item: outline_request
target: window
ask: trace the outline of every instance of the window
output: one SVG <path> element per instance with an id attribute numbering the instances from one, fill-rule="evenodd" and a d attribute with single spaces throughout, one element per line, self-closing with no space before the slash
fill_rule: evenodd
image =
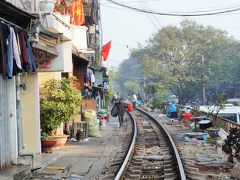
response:
<path id="1" fill-rule="evenodd" d="M 237 115 L 239 114 L 235 113 L 219 113 L 220 118 L 221 117 L 229 120 L 237 123 Z"/>

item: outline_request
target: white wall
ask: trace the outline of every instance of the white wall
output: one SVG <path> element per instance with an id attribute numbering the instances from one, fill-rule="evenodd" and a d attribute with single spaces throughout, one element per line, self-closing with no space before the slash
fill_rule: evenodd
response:
<path id="1" fill-rule="evenodd" d="M 72 40 L 73 44 L 77 49 L 78 50 L 85 50 L 86 52 L 87 48 L 87 33 L 86 33 L 88 29 L 87 27 L 83 26 L 79 26 L 71 25 L 72 29 Z"/>
<path id="2" fill-rule="evenodd" d="M 18 150 L 17 127 L 16 104 L 16 93 L 15 82 L 15 78 L 11 79 L 8 79 L 0 74 L 0 153 L 0 169 L 10 165 L 10 163 L 15 163 L 17 162 Z"/>
<path id="3" fill-rule="evenodd" d="M 63 48 L 64 55 L 63 53 L 64 65 L 64 72 L 73 72 L 73 68 L 72 57 L 72 42 L 70 41 L 63 43 L 64 49 Z"/>

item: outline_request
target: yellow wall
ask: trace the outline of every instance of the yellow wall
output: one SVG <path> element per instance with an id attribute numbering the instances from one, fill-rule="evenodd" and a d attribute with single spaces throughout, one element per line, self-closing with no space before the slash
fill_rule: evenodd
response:
<path id="1" fill-rule="evenodd" d="M 22 123 L 23 129 L 23 143 L 25 147 L 23 151 L 25 153 L 40 153 L 41 151 L 40 130 L 41 132 L 40 123 L 40 114 L 39 93 L 39 86 L 45 81 L 53 78 L 57 79 L 61 78 L 61 73 L 31 73 L 27 75 L 28 76 L 23 75 L 22 80 L 24 83 L 26 80 L 26 90 L 22 90 L 21 93 L 22 97 L 22 119 L 23 125 Z"/>
<path id="2" fill-rule="evenodd" d="M 60 81 L 61 77 L 61 72 L 45 72 L 43 73 L 39 73 L 39 86 L 41 87 L 42 84 L 46 81 L 52 79 L 59 79 Z M 56 132 L 56 134 L 63 134 L 63 126 L 61 126 Z"/>
<path id="3" fill-rule="evenodd" d="M 45 81 L 52 79 L 59 79 L 60 81 L 61 77 L 61 73 L 59 72 L 43 72 L 45 73 L 42 72 L 37 74 L 39 74 L 39 83 L 40 87 L 42 83 L 43 84 Z"/>
<path id="4" fill-rule="evenodd" d="M 31 73 L 26 76 L 23 75 L 23 79 L 26 80 L 26 90 L 22 90 L 21 92 L 22 104 L 22 113 L 23 139 L 23 143 L 25 147 L 23 151 L 25 153 L 39 153 L 41 152 L 40 143 L 40 125 L 39 104 L 39 94 L 38 81 L 38 77 L 37 73 L 33 74 L 34 73 Z"/>

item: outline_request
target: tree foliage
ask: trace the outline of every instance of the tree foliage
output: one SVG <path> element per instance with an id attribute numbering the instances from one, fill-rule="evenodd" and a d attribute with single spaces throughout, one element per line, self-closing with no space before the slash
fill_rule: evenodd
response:
<path id="1" fill-rule="evenodd" d="M 121 90 L 121 94 L 125 96 L 132 94 L 133 92 L 136 93 L 141 93 L 143 92 L 143 88 L 141 88 L 143 85 L 143 76 L 142 69 L 137 59 L 137 58 L 130 57 L 130 58 L 124 61 L 121 64 L 117 72 L 116 71 L 117 75 L 115 81 L 116 81 L 118 85 Z M 119 93 L 119 90 L 118 91 Z"/>
<path id="2" fill-rule="evenodd" d="M 136 94 L 136 92 L 140 92 L 140 88 L 139 84 L 135 81 L 131 81 L 129 80 L 124 83 L 124 88 L 127 94 L 131 94 L 135 92 Z"/>
<path id="3" fill-rule="evenodd" d="M 240 80 L 237 75 L 240 71 L 238 67 L 239 63 L 239 42 L 231 37 L 228 37 L 227 33 L 221 30 L 216 29 L 210 26 L 203 26 L 191 21 L 186 20 L 181 23 L 179 27 L 173 26 L 167 26 L 163 28 L 149 40 L 145 47 L 140 47 L 132 51 L 130 59 L 123 62 L 120 68 L 119 74 L 122 84 L 131 77 L 136 77 L 139 69 L 141 69 L 140 77 L 144 77 L 148 83 L 161 83 L 171 93 L 177 95 L 182 103 L 195 100 L 201 100 L 202 88 L 201 90 L 203 80 L 206 85 L 206 90 L 209 97 L 215 94 L 225 93 L 226 97 L 229 97 L 235 95 L 239 95 Z M 202 54 L 204 57 L 204 65 L 202 61 Z M 137 82 L 142 85 L 140 81 Z"/>

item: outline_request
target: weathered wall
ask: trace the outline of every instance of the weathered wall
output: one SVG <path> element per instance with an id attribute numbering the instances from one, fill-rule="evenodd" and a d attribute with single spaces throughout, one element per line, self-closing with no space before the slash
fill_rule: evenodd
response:
<path id="1" fill-rule="evenodd" d="M 16 101 L 16 93 L 15 82 L 15 78 L 14 78 L 10 80 L 0 75 L 0 169 L 10 165 L 10 163 L 16 163 L 17 159 L 18 150 L 17 141 L 17 128 Z"/>
<path id="2" fill-rule="evenodd" d="M 25 147 L 23 150 L 24 153 L 40 153 L 41 151 L 40 136 L 40 116 L 39 109 L 40 111 L 39 96 L 38 79 L 38 75 L 37 73 L 35 74 L 29 74 L 27 77 L 26 90 L 22 92 L 22 113 L 23 133 L 23 143 Z"/>

